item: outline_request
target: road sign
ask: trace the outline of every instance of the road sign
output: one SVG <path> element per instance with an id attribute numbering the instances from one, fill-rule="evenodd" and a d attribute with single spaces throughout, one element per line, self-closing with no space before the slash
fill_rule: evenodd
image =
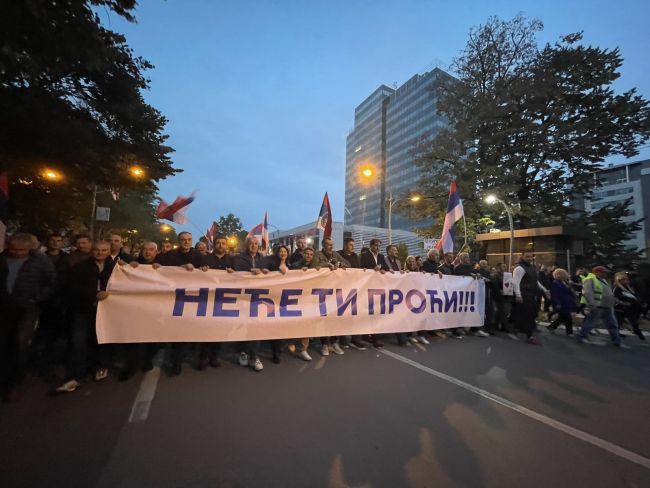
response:
<path id="1" fill-rule="evenodd" d="M 110 208 L 108 207 L 97 207 L 96 210 L 96 219 L 97 221 L 101 221 L 108 222 L 110 219 Z"/>

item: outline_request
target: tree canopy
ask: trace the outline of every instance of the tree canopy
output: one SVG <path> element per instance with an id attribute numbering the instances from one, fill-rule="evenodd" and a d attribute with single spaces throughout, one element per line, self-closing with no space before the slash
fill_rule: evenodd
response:
<path id="1" fill-rule="evenodd" d="M 556 42 L 539 48 L 535 36 L 543 27 L 541 22 L 518 16 L 508 22 L 491 16 L 486 24 L 472 29 L 466 46 L 453 63 L 452 70 L 456 77 L 440 75 L 432 91 L 438 96 L 437 109 L 450 123 L 432 137 L 422 141 L 414 151 L 423 175 L 418 190 L 429 195 L 445 195 L 451 177 L 456 179 L 469 216 L 485 214 L 484 196 L 493 192 L 513 206 L 519 225 L 537 225 L 561 221 L 570 213 L 569 202 L 573 193 L 588 193 L 593 185 L 593 173 L 607 157 L 619 154 L 628 158 L 638 154 L 638 148 L 650 138 L 650 105 L 633 88 L 617 95 L 611 85 L 619 76 L 623 60 L 619 50 L 582 45 L 582 33 L 568 34 Z M 426 210 L 429 215 L 441 213 L 445 202 L 432 202 Z"/>
<path id="2" fill-rule="evenodd" d="M 32 217 L 20 211 L 28 203 L 43 208 L 50 206 L 52 191 L 67 194 L 68 208 L 62 208 L 63 213 L 73 211 L 78 200 L 87 200 L 93 186 L 142 192 L 152 196 L 160 179 L 173 175 L 178 170 L 173 168 L 164 127 L 167 121 L 159 111 L 145 102 L 143 92 L 150 84 L 144 73 L 153 67 L 148 61 L 134 55 L 124 36 L 103 26 L 95 8 L 103 7 L 132 22 L 135 0 L 32 0 L 25 2 L 6 2 L 0 22 L 0 171 L 8 171 L 11 183 L 11 219 L 20 216 L 22 224 L 33 225 Z M 62 176 L 58 190 L 40 176 L 45 167 L 58 171 Z M 135 163 L 144 171 L 144 177 L 135 180 L 128 172 Z M 65 207 L 65 202 L 55 202 L 58 206 Z"/>

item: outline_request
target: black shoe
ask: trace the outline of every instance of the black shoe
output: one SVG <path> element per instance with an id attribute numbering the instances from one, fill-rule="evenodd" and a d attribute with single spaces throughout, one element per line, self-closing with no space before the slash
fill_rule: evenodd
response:
<path id="1" fill-rule="evenodd" d="M 142 365 L 141 370 L 144 374 L 145 373 L 152 370 L 154 366 L 152 361 L 147 361 Z"/>
<path id="2" fill-rule="evenodd" d="M 281 360 L 279 354 L 274 354 L 272 358 L 273 363 L 278 364 L 282 361 Z"/>
<path id="3" fill-rule="evenodd" d="M 198 368 L 196 368 L 200 371 L 203 371 L 207 369 L 209 364 L 209 361 L 207 357 L 200 357 L 199 359 Z"/>
<path id="4" fill-rule="evenodd" d="M 218 358 L 213 358 L 209 359 L 209 366 L 213 368 L 216 368 L 220 366 L 220 362 Z"/>
<path id="5" fill-rule="evenodd" d="M 373 343 L 372 341 L 373 347 L 378 348 L 383 348 L 384 346 L 384 344 L 382 342 L 377 339 L 373 339 Z"/>
<path id="6" fill-rule="evenodd" d="M 364 344 L 359 340 L 353 340 L 350 342 L 350 346 L 353 347 L 353 348 L 361 351 L 366 350 L 366 348 Z"/>

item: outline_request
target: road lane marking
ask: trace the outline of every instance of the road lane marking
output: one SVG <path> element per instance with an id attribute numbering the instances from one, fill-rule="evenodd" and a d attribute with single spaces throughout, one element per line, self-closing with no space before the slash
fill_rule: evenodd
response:
<path id="1" fill-rule="evenodd" d="M 161 371 L 159 367 L 154 367 L 144 375 L 137 395 L 134 401 L 129 418 L 129 423 L 132 423 L 144 421 L 148 418 L 150 407 L 156 391 Z"/>
<path id="2" fill-rule="evenodd" d="M 421 364 L 410 359 L 385 349 L 379 350 L 383 354 L 464 389 L 519 413 L 539 422 L 615 455 L 646 468 L 650 470 L 650 459 L 600 438 L 575 428 L 539 413 L 522 406 L 504 398 Z"/>

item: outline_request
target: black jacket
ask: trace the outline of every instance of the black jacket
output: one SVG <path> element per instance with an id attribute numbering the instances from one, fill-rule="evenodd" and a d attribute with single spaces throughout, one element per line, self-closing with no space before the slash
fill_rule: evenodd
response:
<path id="1" fill-rule="evenodd" d="M 339 250 L 338 253 L 345 259 L 350 263 L 350 267 L 353 268 L 361 268 L 361 265 L 359 256 L 354 252 L 347 253 L 345 250 Z"/>
<path id="2" fill-rule="evenodd" d="M 111 259 L 107 258 L 103 269 L 101 273 L 94 260 L 91 258 L 80 263 L 72 267 L 69 274 L 70 278 L 68 289 L 68 296 L 70 305 L 73 309 L 80 310 L 92 309 L 96 304 L 96 296 L 98 291 L 105 291 L 110 276 L 114 268 L 115 264 Z"/>
<path id="3" fill-rule="evenodd" d="M 203 257 L 200 252 L 193 248 L 187 252 L 183 252 L 177 249 L 178 250 L 171 251 L 165 254 L 160 254 L 158 258 L 159 263 L 164 266 L 182 266 L 186 264 L 192 264 L 195 268 L 201 267 L 203 261 Z"/>
<path id="4" fill-rule="evenodd" d="M 258 252 L 254 259 L 248 252 L 244 252 L 234 256 L 232 262 L 233 266 L 232 266 L 235 271 L 251 271 L 251 269 L 256 268 L 261 269 L 267 267 L 267 260 L 265 256 Z"/>
<path id="5" fill-rule="evenodd" d="M 375 259 L 370 251 L 366 251 L 361 254 L 360 261 L 360 267 L 367 269 L 374 269 L 377 265 L 381 266 L 381 270 L 389 271 L 389 268 L 383 254 L 379 253 L 377 257 L 377 263 L 375 263 Z"/>
<path id="6" fill-rule="evenodd" d="M 51 261 L 42 253 L 36 251 L 32 251 L 19 270 L 11 295 L 7 288 L 7 279 L 9 270 L 7 262 L 8 254 L 5 252 L 0 255 L 0 302 L 4 302 L 11 301 L 15 303 L 41 303 L 45 301 L 52 292 L 55 285 L 56 275 L 54 267 Z"/>
<path id="7" fill-rule="evenodd" d="M 230 254 L 226 254 L 223 256 L 221 258 L 211 253 L 212 254 L 202 255 L 202 266 L 207 266 L 211 269 L 217 269 L 224 270 L 228 268 L 232 268 L 232 257 Z"/>
<path id="8" fill-rule="evenodd" d="M 422 266 L 422 270 L 428 273 L 437 273 L 439 268 L 439 263 L 435 261 L 428 258 L 423 262 Z"/>
<path id="9" fill-rule="evenodd" d="M 123 252 L 123 249 L 121 249 L 117 256 L 114 258 L 111 256 L 108 258 L 116 264 L 117 260 L 121 260 L 127 263 L 134 261 L 134 257 L 128 254 Z"/>

